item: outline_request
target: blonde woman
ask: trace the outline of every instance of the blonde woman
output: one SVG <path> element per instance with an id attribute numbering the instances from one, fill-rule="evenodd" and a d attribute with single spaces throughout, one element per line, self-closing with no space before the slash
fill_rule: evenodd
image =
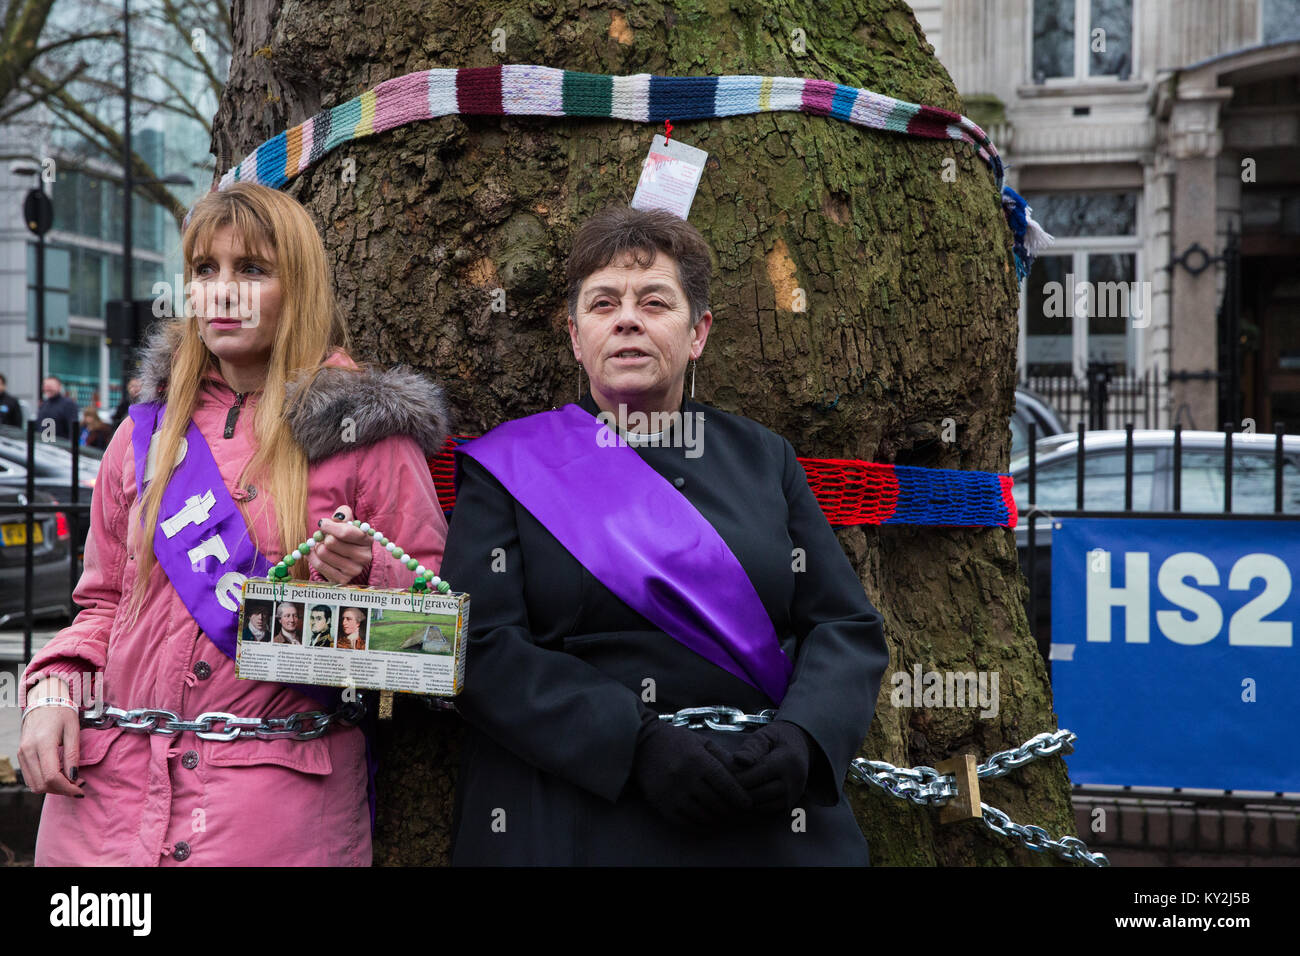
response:
<path id="1" fill-rule="evenodd" d="M 431 572 L 440 565 L 446 525 L 426 463 L 446 435 L 446 411 L 438 387 L 410 371 L 361 369 L 348 356 L 345 328 L 336 311 L 322 241 L 304 208 L 281 192 L 239 183 L 198 201 L 182 238 L 190 316 L 169 322 L 148 346 L 141 362 L 141 396 L 105 452 L 92 502 L 91 529 L 75 601 L 85 610 L 35 657 L 24 676 L 27 703 L 18 758 L 29 787 L 46 795 L 36 851 L 37 865 L 369 865 L 372 855 L 365 737 L 358 727 L 336 720 L 316 739 L 241 737 L 231 740 L 202 739 L 189 728 L 169 735 L 117 726 L 81 727 L 77 708 L 90 705 L 92 675 L 102 674 L 102 703 L 109 708 L 163 710 L 186 722 L 210 711 L 263 720 L 330 708 L 326 690 L 237 679 L 233 658 L 240 586 L 245 575 L 257 577 L 311 536 L 315 545 L 288 567 L 292 578 L 387 587 L 409 587 L 415 575 L 347 521 L 356 515 L 401 545 Z"/>

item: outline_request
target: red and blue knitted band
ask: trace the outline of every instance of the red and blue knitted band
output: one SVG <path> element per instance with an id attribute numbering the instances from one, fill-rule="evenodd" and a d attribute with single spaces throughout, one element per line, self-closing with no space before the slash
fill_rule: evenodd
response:
<path id="1" fill-rule="evenodd" d="M 1005 474 L 884 464 L 853 460 L 799 458 L 810 485 L 831 526 L 848 526 L 861 524 L 996 527 L 1015 527 L 1018 515 L 1012 492 L 1012 477 Z M 450 437 L 439 454 L 428 461 L 439 499 L 449 517 L 455 501 L 454 448 L 473 439 L 470 435 Z"/>

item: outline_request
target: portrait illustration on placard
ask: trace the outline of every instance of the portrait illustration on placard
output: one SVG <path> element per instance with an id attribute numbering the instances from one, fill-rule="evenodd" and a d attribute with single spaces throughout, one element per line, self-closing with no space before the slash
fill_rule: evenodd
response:
<path id="1" fill-rule="evenodd" d="M 335 645 L 338 649 L 357 650 L 367 650 L 367 611 L 361 607 L 342 607 L 339 616 L 339 627 Z"/>
<path id="2" fill-rule="evenodd" d="M 310 606 L 308 613 L 308 630 L 306 647 L 333 647 L 338 608 L 334 605 L 317 604 Z"/>
<path id="3" fill-rule="evenodd" d="M 303 645 L 304 606 L 301 602 L 280 601 L 276 607 L 272 643 Z"/>
<path id="4" fill-rule="evenodd" d="M 272 634 L 272 603 L 267 601 L 252 600 L 247 602 L 244 612 L 245 623 L 242 635 L 243 640 L 247 641 L 270 642 Z"/>

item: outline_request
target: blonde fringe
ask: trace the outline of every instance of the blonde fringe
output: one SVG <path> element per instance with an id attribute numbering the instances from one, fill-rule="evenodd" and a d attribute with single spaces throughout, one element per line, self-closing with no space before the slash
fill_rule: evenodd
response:
<path id="1" fill-rule="evenodd" d="M 280 284 L 281 310 L 266 377 L 253 413 L 257 450 L 239 478 L 240 486 L 252 483 L 268 494 L 257 496 L 259 517 L 272 502 L 279 542 L 259 542 L 245 507 L 239 504 L 257 548 L 272 559 L 287 552 L 307 537 L 308 462 L 302 448 L 294 441 L 285 413 L 286 385 L 305 376 L 313 383 L 322 362 L 335 347 L 348 351 L 349 337 L 334 300 L 324 249 L 318 231 L 303 207 L 287 195 L 260 185 L 241 183 L 221 192 L 212 192 L 196 203 L 182 240 L 187 288 L 194 262 L 209 249 L 213 234 L 225 225 L 232 226 L 247 250 L 259 249 L 272 258 Z M 163 493 L 174 471 L 176 455 L 195 409 L 204 378 L 219 363 L 200 338 L 197 318 L 174 319 L 165 330 L 165 343 L 172 357 L 154 475 L 142 498 L 142 525 L 134 592 L 128 610 L 132 626 L 138 618 L 156 560 L 153 543 Z M 296 579 L 308 578 L 307 562 L 298 562 L 289 569 Z"/>

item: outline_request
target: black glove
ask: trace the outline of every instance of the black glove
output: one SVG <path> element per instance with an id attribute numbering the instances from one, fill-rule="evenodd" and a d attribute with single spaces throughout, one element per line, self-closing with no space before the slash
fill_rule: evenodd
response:
<path id="1" fill-rule="evenodd" d="M 642 726 L 639 732 L 632 771 L 632 778 L 649 803 L 663 816 L 675 825 L 702 827 L 745 814 L 751 809 L 751 800 L 729 768 L 726 754 L 702 733 L 673 725 L 642 705 Z"/>
<path id="2" fill-rule="evenodd" d="M 788 721 L 776 720 L 752 733 L 743 745 L 730 756 L 736 771 L 735 776 L 752 800 L 754 814 L 787 813 L 798 806 L 807 785 L 814 742 L 803 729 Z"/>

